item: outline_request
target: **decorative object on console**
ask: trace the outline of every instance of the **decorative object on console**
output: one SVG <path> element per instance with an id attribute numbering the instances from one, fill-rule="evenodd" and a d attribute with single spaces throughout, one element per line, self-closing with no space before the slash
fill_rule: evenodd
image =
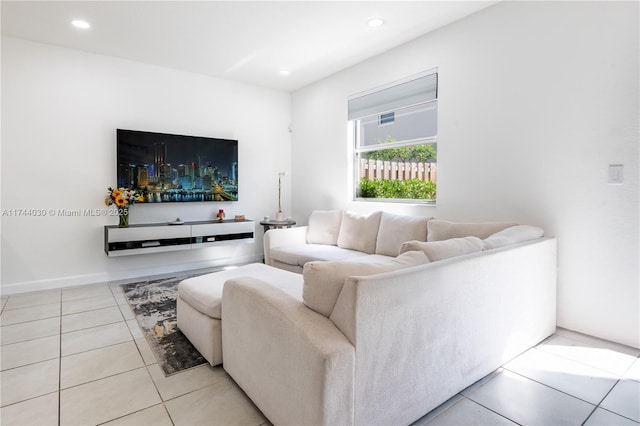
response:
<path id="1" fill-rule="evenodd" d="M 121 207 L 119 213 L 119 222 L 118 226 L 121 228 L 127 228 L 129 225 L 129 208 L 127 207 Z"/>
<path id="2" fill-rule="evenodd" d="M 170 225 L 182 225 L 186 222 L 182 221 L 178 216 L 174 221 L 170 222 L 167 223 Z"/>
<path id="3" fill-rule="evenodd" d="M 220 223 L 221 222 L 224 220 L 225 216 L 224 210 L 223 209 L 219 209 L 217 215 L 216 215 Z"/>
<path id="4" fill-rule="evenodd" d="M 288 173 L 285 171 L 278 173 L 278 210 L 275 215 L 275 220 L 278 221 L 283 221 L 287 218 L 286 217 L 282 210 L 281 205 L 281 198 L 282 178 Z"/>
<path id="5" fill-rule="evenodd" d="M 119 228 L 125 228 L 129 226 L 129 207 L 134 203 L 143 201 L 140 193 L 136 190 L 128 188 L 116 188 L 116 189 L 109 187 L 107 196 L 104 198 L 105 205 L 109 206 L 114 204 L 118 207 L 119 223 Z"/>
<path id="6" fill-rule="evenodd" d="M 264 228 L 264 232 L 266 232 L 270 229 L 275 229 L 290 228 L 296 225 L 296 221 L 291 218 L 287 218 L 283 220 L 272 220 L 267 217 L 265 220 L 259 222 Z"/>
<path id="7" fill-rule="evenodd" d="M 236 222 L 245 221 L 246 219 L 245 220 L 245 215 L 235 215 L 234 219 Z"/>

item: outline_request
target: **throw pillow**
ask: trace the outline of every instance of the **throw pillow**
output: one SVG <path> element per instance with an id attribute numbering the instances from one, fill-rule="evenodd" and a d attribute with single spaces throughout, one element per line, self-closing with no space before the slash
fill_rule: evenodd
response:
<path id="1" fill-rule="evenodd" d="M 427 223 L 430 217 L 396 215 L 386 212 L 382 212 L 377 239 L 375 253 L 390 256 L 398 256 L 401 243 L 412 240 L 426 241 L 427 235 Z"/>
<path id="2" fill-rule="evenodd" d="M 442 241 L 425 242 L 411 241 L 402 244 L 400 251 L 402 253 L 418 250 L 423 251 L 431 262 L 448 258 L 471 253 L 478 252 L 483 250 L 483 242 L 479 238 L 471 236 L 471 237 L 454 238 Z"/>
<path id="3" fill-rule="evenodd" d="M 337 241 L 338 247 L 359 251 L 369 254 L 375 254 L 376 242 L 382 212 L 378 211 L 367 216 L 349 212 L 344 212 Z"/>
<path id="4" fill-rule="evenodd" d="M 423 251 L 412 251 L 387 261 L 375 263 L 362 263 L 355 261 L 333 261 L 329 262 L 319 261 L 314 261 L 306 263 L 303 268 L 303 303 L 313 310 L 327 317 L 331 315 L 346 279 L 352 276 L 366 276 L 424 264 L 429 261 Z"/>
<path id="5" fill-rule="evenodd" d="M 314 244 L 337 245 L 337 241 L 343 214 L 342 210 L 314 210 L 309 217 L 309 225 L 307 233 L 307 243 Z"/>
<path id="6" fill-rule="evenodd" d="M 459 223 L 442 220 L 433 219 L 428 222 L 428 226 L 427 241 L 439 241 L 462 237 L 471 236 L 484 239 L 495 233 L 510 227 L 518 225 L 517 223 L 505 222 L 464 223 Z"/>
<path id="7" fill-rule="evenodd" d="M 483 240 L 484 248 L 485 250 L 497 248 L 535 239 L 542 237 L 544 233 L 543 229 L 537 227 L 526 225 L 520 225 L 507 228 L 490 236 Z"/>

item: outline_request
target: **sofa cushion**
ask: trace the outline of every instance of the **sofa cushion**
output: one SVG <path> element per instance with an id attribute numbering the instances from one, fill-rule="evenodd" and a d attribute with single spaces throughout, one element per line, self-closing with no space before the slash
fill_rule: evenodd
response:
<path id="1" fill-rule="evenodd" d="M 397 256 L 402 243 L 413 240 L 420 241 L 426 241 L 427 237 L 427 223 L 430 218 L 418 216 L 409 216 L 392 214 L 384 211 L 381 215 L 380 223 L 377 237 L 375 253 L 390 256 Z"/>
<path id="2" fill-rule="evenodd" d="M 510 227 L 518 225 L 517 223 L 507 222 L 462 223 L 458 223 L 442 220 L 431 219 L 428 223 L 427 241 L 439 241 L 462 237 L 471 236 L 484 239 L 495 233 Z"/>
<path id="3" fill-rule="evenodd" d="M 337 243 L 343 212 L 342 210 L 316 210 L 311 213 L 309 219 L 307 235 L 306 239 L 307 243 L 316 244 L 337 245 Z"/>
<path id="4" fill-rule="evenodd" d="M 261 263 L 254 263 L 235 268 L 206 274 L 186 279 L 180 282 L 178 286 L 179 296 L 196 310 L 212 318 L 221 319 L 221 303 L 224 284 L 227 280 L 244 276 L 258 277 L 263 280 L 271 283 L 299 300 L 301 291 L 299 279 L 300 275 L 268 266 Z"/>
<path id="5" fill-rule="evenodd" d="M 410 241 L 402 244 L 400 251 L 402 253 L 413 251 L 423 251 L 431 262 L 470 253 L 483 251 L 483 242 L 479 238 L 471 236 L 471 237 L 454 238 L 442 241 L 425 242 L 415 241 Z"/>
<path id="6" fill-rule="evenodd" d="M 344 260 L 346 262 L 370 263 L 379 263 L 388 261 L 396 258 L 398 255 L 393 256 L 389 256 L 378 254 L 366 255 L 365 255 L 352 258 Z"/>
<path id="7" fill-rule="evenodd" d="M 287 264 L 303 266 L 305 263 L 316 260 L 327 261 L 345 260 L 354 258 L 367 256 L 367 254 L 359 251 L 346 249 L 331 245 L 317 244 L 300 244 L 273 248 L 270 252 L 271 259 Z"/>
<path id="8" fill-rule="evenodd" d="M 526 225 L 519 225 L 517 226 L 509 227 L 490 236 L 483 240 L 484 248 L 485 250 L 497 248 L 535 239 L 542 237 L 544 233 L 543 229 L 537 227 Z"/>
<path id="9" fill-rule="evenodd" d="M 338 247 L 360 251 L 369 254 L 375 253 L 377 236 L 382 212 L 378 211 L 367 215 L 362 215 L 351 212 L 344 212 L 337 242 Z"/>
<path id="10" fill-rule="evenodd" d="M 304 304 L 313 310 L 327 317 L 330 316 L 346 279 L 352 276 L 364 276 L 387 272 L 418 265 L 429 262 L 426 256 L 422 251 L 413 251 L 383 262 L 374 263 L 350 261 L 336 262 L 308 262 L 303 269 L 303 276 L 304 282 L 302 295 Z"/>

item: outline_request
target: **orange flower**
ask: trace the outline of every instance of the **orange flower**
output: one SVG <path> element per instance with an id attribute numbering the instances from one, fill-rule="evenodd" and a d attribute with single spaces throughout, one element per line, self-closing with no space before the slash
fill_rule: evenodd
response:
<path id="1" fill-rule="evenodd" d="M 127 200 L 120 194 L 115 199 L 115 204 L 119 207 L 123 207 L 127 204 Z"/>
<path id="2" fill-rule="evenodd" d="M 115 204 L 120 208 L 127 207 L 138 202 L 144 202 L 144 196 L 134 189 L 126 188 L 122 187 L 118 188 L 107 187 L 107 194 L 104 200 L 105 205 L 109 206 Z"/>

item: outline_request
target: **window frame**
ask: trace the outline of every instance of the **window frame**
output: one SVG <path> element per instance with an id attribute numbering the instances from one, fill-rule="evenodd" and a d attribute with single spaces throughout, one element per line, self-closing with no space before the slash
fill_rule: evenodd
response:
<path id="1" fill-rule="evenodd" d="M 373 198 L 360 196 L 361 183 L 360 158 L 368 152 L 424 145 L 430 145 L 437 148 L 438 140 L 438 95 L 439 77 L 437 67 L 415 75 L 389 83 L 356 95 L 349 97 L 349 99 L 376 93 L 413 80 L 436 74 L 435 98 L 424 101 L 407 104 L 389 111 L 381 111 L 357 118 L 348 117 L 348 124 L 353 172 L 352 195 L 353 201 L 366 202 L 399 203 L 429 205 L 435 205 L 437 200 L 437 191 L 434 199 L 414 198 Z M 435 135 L 391 142 L 388 147 L 383 148 L 379 145 L 364 145 L 362 138 L 360 121 L 377 116 L 378 127 L 388 126 L 395 123 L 380 124 L 381 116 L 394 111 L 394 121 L 398 116 L 397 110 L 430 104 L 435 105 L 436 120 L 435 125 Z M 437 163 L 437 155 L 436 160 L 430 163 Z M 437 186 L 437 181 L 433 183 Z"/>

